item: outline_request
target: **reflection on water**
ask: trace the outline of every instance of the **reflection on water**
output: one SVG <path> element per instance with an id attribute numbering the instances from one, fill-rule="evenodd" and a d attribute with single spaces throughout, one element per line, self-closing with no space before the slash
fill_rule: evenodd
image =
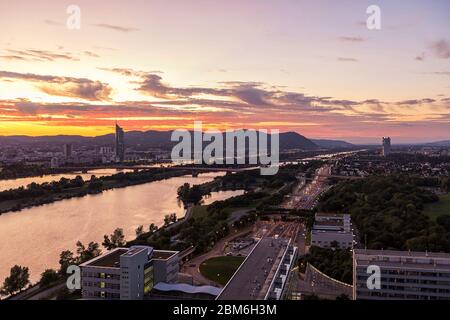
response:
<path id="1" fill-rule="evenodd" d="M 184 209 L 178 204 L 176 192 L 177 188 L 184 183 L 198 184 L 210 181 L 215 177 L 224 173 L 213 173 L 201 174 L 197 177 L 185 176 L 134 186 L 106 191 L 101 194 L 69 199 L 38 207 L 31 208 L 16 212 L 0 215 L 0 283 L 9 273 L 9 269 L 16 264 L 29 267 L 32 281 L 38 280 L 42 272 L 47 268 L 58 268 L 59 253 L 68 249 L 73 251 L 78 240 L 86 244 L 90 241 L 102 242 L 104 234 L 109 234 L 117 227 L 123 228 L 127 239 L 134 238 L 136 228 L 142 224 L 146 230 L 151 223 L 162 225 L 165 214 L 176 213 L 178 217 L 183 217 Z M 217 192 L 205 201 L 209 203 L 242 193 L 242 191 Z"/>
<path id="2" fill-rule="evenodd" d="M 74 173 L 69 173 L 49 175 L 45 175 L 41 177 L 34 177 L 22 178 L 6 180 L 0 180 L 0 191 L 18 188 L 22 186 L 25 187 L 29 184 L 33 182 L 40 184 L 47 182 L 58 181 L 62 178 L 73 179 L 79 174 L 84 180 L 89 180 L 92 175 L 99 177 L 111 175 L 115 174 L 119 172 L 129 172 L 133 170 L 127 170 L 105 169 L 95 169 L 97 170 L 92 170 L 87 173 L 80 173 L 82 172 Z"/>

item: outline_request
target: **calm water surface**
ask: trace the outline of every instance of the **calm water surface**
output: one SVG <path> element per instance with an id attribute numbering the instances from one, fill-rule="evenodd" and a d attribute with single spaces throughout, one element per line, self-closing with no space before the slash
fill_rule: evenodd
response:
<path id="1" fill-rule="evenodd" d="M 159 225 L 163 224 L 164 215 L 175 212 L 179 218 L 184 215 L 184 211 L 177 201 L 176 189 L 184 183 L 198 184 L 210 181 L 224 173 L 203 173 L 197 177 L 185 176 L 134 186 L 106 191 L 101 194 L 69 199 L 42 206 L 0 215 L 0 283 L 9 273 L 9 269 L 16 264 L 29 267 L 32 281 L 37 281 L 44 270 L 48 268 L 58 268 L 59 253 L 68 249 L 74 251 L 76 242 L 79 240 L 86 244 L 90 241 L 102 242 L 104 234 L 109 234 L 117 227 L 123 228 L 127 239 L 134 239 L 135 229 L 142 224 L 146 230 L 151 223 Z M 224 191 L 214 193 L 204 201 L 207 204 L 244 193 L 240 191 Z"/>
<path id="2" fill-rule="evenodd" d="M 133 170 L 127 170 L 105 169 L 95 169 L 97 170 L 92 170 L 87 173 L 80 173 L 82 172 L 74 173 L 69 173 L 49 175 L 45 175 L 41 177 L 31 177 L 14 179 L 4 180 L 0 180 L 0 191 L 18 188 L 22 186 L 25 187 L 29 184 L 33 182 L 40 184 L 47 182 L 58 181 L 63 177 L 70 179 L 74 179 L 78 174 L 85 180 L 89 180 L 93 174 L 98 177 L 112 175 L 121 172 L 128 172 Z"/>

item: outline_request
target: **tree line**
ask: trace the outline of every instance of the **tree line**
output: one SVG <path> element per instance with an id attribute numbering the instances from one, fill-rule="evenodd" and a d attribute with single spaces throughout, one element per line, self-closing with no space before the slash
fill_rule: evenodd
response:
<path id="1" fill-rule="evenodd" d="M 442 218 L 432 221 L 423 211 L 426 204 L 438 201 L 438 197 L 432 192 L 420 187 L 424 183 L 420 179 L 399 175 L 393 176 L 373 176 L 362 180 L 342 182 L 331 189 L 321 199 L 318 209 L 325 212 L 332 212 L 349 213 L 360 234 L 362 244 L 371 249 L 390 249 L 420 251 L 450 252 L 450 224 L 448 218 Z"/>

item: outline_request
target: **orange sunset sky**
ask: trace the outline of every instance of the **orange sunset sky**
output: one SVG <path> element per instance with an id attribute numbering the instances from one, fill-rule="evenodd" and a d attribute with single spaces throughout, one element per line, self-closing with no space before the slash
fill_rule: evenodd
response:
<path id="1" fill-rule="evenodd" d="M 192 127 L 194 120 L 202 120 L 204 128 L 259 128 L 298 132 L 310 138 L 344 139 L 353 142 L 378 142 L 381 136 L 391 135 L 395 142 L 420 142 L 450 139 L 450 1 L 359 1 L 243 0 L 65 1 L 12 1 L 0 0 L 0 135 L 53 135 L 60 134 L 97 135 L 113 132 L 116 119 L 125 130 L 164 130 Z M 375 2 L 381 7 L 381 30 L 370 30 L 366 28 L 367 7 Z M 81 10 L 81 29 L 67 29 L 67 6 L 77 4 Z"/>

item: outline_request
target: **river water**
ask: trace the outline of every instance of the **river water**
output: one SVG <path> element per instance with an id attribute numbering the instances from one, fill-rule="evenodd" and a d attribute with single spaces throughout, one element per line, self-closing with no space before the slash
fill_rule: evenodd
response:
<path id="1" fill-rule="evenodd" d="M 34 177 L 20 178 L 16 179 L 0 180 L 0 191 L 18 188 L 22 186 L 25 187 L 29 184 L 33 182 L 40 184 L 47 182 L 58 181 L 63 177 L 69 179 L 74 179 L 77 175 L 81 176 L 85 180 L 89 180 L 93 174 L 97 177 L 112 175 L 121 172 L 129 172 L 133 170 L 101 169 L 95 169 L 97 170 L 92 170 L 87 173 L 80 173 L 82 172 L 74 173 L 68 173 L 60 174 L 46 175 Z"/>
<path id="2" fill-rule="evenodd" d="M 0 285 L 9 273 L 9 269 L 16 264 L 29 267 L 31 281 L 34 282 L 40 279 L 40 274 L 47 268 L 57 269 L 60 251 L 69 250 L 74 251 L 76 242 L 80 240 L 86 245 L 90 241 L 102 242 L 104 234 L 110 234 L 117 227 L 123 228 L 126 239 L 133 239 L 135 235 L 135 229 L 140 225 L 144 225 L 145 231 L 152 222 L 159 226 L 163 224 L 165 214 L 176 213 L 178 217 L 184 216 L 184 209 L 178 204 L 176 190 L 182 183 L 199 184 L 210 181 L 224 173 L 203 173 L 197 177 L 185 176 L 123 188 L 106 191 L 100 194 L 64 200 L 49 204 L 0 215 Z M 211 197 L 205 199 L 205 204 L 242 194 L 244 191 L 224 191 L 212 193 Z M 61 177 L 46 177 L 47 181 L 52 181 Z M 21 184 L 23 179 L 17 179 L 15 187 Z M 37 180 L 31 177 L 29 182 Z M 94 174 L 90 172 L 87 176 Z"/>

